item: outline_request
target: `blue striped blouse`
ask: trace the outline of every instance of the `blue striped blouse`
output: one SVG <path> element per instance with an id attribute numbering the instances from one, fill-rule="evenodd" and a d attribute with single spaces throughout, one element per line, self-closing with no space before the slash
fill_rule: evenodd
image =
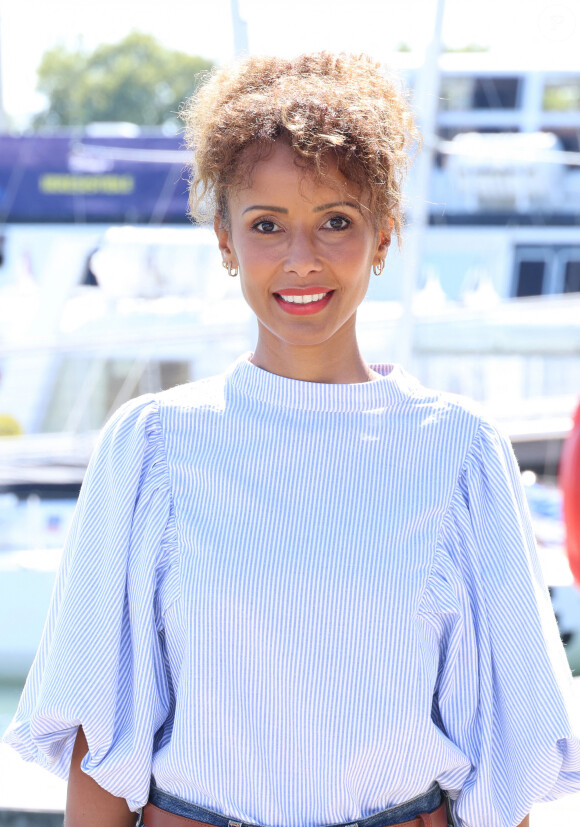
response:
<path id="1" fill-rule="evenodd" d="M 518 824 L 534 803 L 580 789 L 580 726 L 572 721 L 572 681 L 542 578 L 516 463 L 507 440 L 465 399 L 428 391 L 399 367 L 374 366 L 382 377 L 366 384 L 332 385 L 296 381 L 263 371 L 242 357 L 224 375 L 130 401 L 106 425 L 89 467 L 63 557 L 44 635 L 15 717 L 4 739 L 22 755 L 66 778 L 77 726 L 82 724 L 90 747 L 81 768 L 135 811 L 146 802 L 152 772 L 159 788 L 240 820 L 279 827 L 302 827 L 355 820 L 424 793 L 435 780 L 450 793 L 459 827 L 507 827 Z"/>

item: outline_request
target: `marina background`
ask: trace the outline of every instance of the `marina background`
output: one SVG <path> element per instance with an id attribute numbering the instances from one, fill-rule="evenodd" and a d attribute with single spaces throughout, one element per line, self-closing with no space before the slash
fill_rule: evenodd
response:
<path id="1" fill-rule="evenodd" d="M 172 116 L 161 127 L 129 123 L 33 127 L 47 100 L 35 90 L 37 69 L 46 50 L 89 50 L 124 39 L 136 28 L 165 46 L 221 64 L 241 51 L 287 55 L 317 49 L 364 51 L 398 70 L 413 95 L 426 143 L 408 186 L 408 228 L 402 253 L 392 250 L 383 280 L 374 279 L 359 318 L 360 338 L 369 361 L 402 361 L 427 384 L 470 395 L 486 405 L 510 435 L 524 475 L 542 561 L 571 666 L 580 673 L 580 593 L 567 564 L 557 476 L 559 457 L 580 392 L 580 15 L 575 3 L 499 0 L 476 6 L 459 1 L 411 0 L 404 4 L 371 1 L 322 3 L 300 0 L 268 8 L 254 0 L 199 2 L 132 3 L 14 2 L 0 0 L 0 734 L 8 725 L 39 638 L 61 547 L 95 436 L 109 414 L 128 397 L 215 373 L 251 347 L 256 329 L 235 282 L 224 275 L 210 230 L 188 225 L 183 167 L 188 159 Z M 65 786 L 0 748 L 0 825 L 10 812 L 60 812 Z M 580 816 L 580 798 L 576 796 L 556 805 L 538 805 L 534 826 Z"/>

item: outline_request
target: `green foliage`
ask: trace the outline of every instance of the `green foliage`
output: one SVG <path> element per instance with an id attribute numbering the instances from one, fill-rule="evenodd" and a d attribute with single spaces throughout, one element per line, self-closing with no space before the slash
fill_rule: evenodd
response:
<path id="1" fill-rule="evenodd" d="M 79 48 L 72 51 L 58 46 L 44 53 L 38 71 L 38 90 L 48 97 L 48 108 L 35 117 L 34 126 L 40 128 L 70 125 L 83 125 L 96 121 L 127 121 L 142 125 L 158 125 L 174 118 L 181 102 L 194 92 L 200 78 L 200 73 L 213 67 L 210 60 L 165 48 L 151 35 L 133 31 L 118 43 L 99 45 L 92 53 Z"/>
<path id="2" fill-rule="evenodd" d="M 473 43 L 460 47 L 454 47 L 444 46 L 443 51 L 446 53 L 475 53 L 488 52 L 491 47 Z"/>
<path id="3" fill-rule="evenodd" d="M 488 52 L 490 47 L 473 43 L 460 47 L 454 47 L 444 46 L 442 51 L 446 53 L 460 53 L 483 52 Z M 402 52 L 411 52 L 412 50 L 408 43 L 402 41 L 395 47 L 395 51 Z"/>

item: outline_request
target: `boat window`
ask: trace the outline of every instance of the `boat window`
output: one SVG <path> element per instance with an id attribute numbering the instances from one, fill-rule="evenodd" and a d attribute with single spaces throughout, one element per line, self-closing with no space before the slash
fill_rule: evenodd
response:
<path id="1" fill-rule="evenodd" d="M 514 263 L 514 277 L 512 295 L 517 297 L 580 292 L 580 245 L 546 244 L 548 245 L 516 245 Z"/>
<path id="2" fill-rule="evenodd" d="M 475 77 L 447 76 L 442 79 L 441 90 L 441 110 L 458 111 L 473 109 L 514 109 L 518 107 L 518 97 L 520 82 L 520 78 L 516 76 L 511 77 L 483 76 Z"/>
<path id="3" fill-rule="evenodd" d="M 546 262 L 542 260 L 521 260 L 519 263 L 515 296 L 522 297 L 537 295 L 543 294 L 544 276 L 546 268 Z"/>
<path id="4" fill-rule="evenodd" d="M 551 79 L 546 82 L 544 86 L 543 97 L 543 111 L 577 111 L 580 107 L 580 77 L 559 77 L 561 78 Z"/>
<path id="5" fill-rule="evenodd" d="M 512 109 L 517 107 L 517 97 L 519 81 L 518 77 L 482 77 L 476 79 L 473 100 L 473 108 L 478 109 Z"/>
<path id="6" fill-rule="evenodd" d="M 575 260 L 568 260 L 565 267 L 563 293 L 580 292 L 580 257 Z"/>
<path id="7" fill-rule="evenodd" d="M 473 84 L 474 78 L 450 76 L 441 79 L 440 107 L 442 111 L 466 110 L 471 108 Z"/>

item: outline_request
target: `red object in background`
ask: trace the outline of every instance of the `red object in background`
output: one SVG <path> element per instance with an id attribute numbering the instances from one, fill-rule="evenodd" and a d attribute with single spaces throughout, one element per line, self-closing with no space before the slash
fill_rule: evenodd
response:
<path id="1" fill-rule="evenodd" d="M 566 532 L 566 545 L 569 562 L 575 581 L 580 585 L 580 404 L 574 416 L 574 424 L 572 430 L 563 446 L 559 472 L 559 481 L 563 494 L 564 519 Z"/>

